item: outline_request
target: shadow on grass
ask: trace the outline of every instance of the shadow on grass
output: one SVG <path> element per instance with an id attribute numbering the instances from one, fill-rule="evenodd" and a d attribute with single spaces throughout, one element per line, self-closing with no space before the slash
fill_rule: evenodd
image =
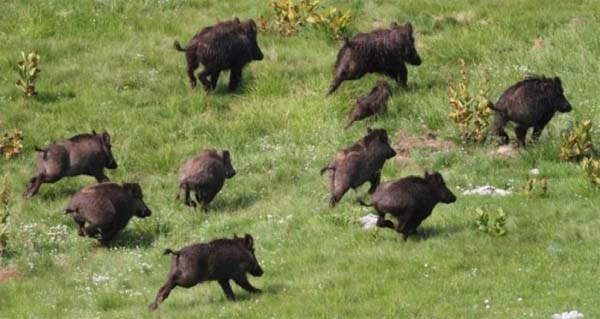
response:
<path id="1" fill-rule="evenodd" d="M 216 212 L 220 212 L 225 210 L 230 211 L 235 211 L 242 210 L 251 206 L 260 199 L 261 199 L 261 195 L 257 193 L 248 193 L 243 195 L 242 195 L 227 201 L 223 200 L 218 200 L 212 203 L 214 204 L 209 206 L 208 211 L 209 213 Z"/>
<path id="2" fill-rule="evenodd" d="M 128 230 L 126 230 L 119 233 L 107 247 L 114 248 L 134 248 L 141 247 L 146 248 L 151 246 L 155 240 L 155 235 L 151 232 L 144 232 Z"/>
<path id="3" fill-rule="evenodd" d="M 62 92 L 58 93 L 48 92 L 40 92 L 36 97 L 36 101 L 47 104 L 50 103 L 54 103 L 58 101 L 64 100 L 68 100 L 76 97 L 76 96 L 74 92 Z"/>

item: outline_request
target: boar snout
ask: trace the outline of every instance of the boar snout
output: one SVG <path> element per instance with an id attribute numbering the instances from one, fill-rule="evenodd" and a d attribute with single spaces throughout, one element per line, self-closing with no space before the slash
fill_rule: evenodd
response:
<path id="1" fill-rule="evenodd" d="M 253 276 L 257 277 L 261 277 L 264 273 L 263 269 L 262 269 L 258 263 L 251 268 L 253 269 L 250 269 L 249 273 Z"/>
<path id="2" fill-rule="evenodd" d="M 417 66 L 421 65 L 422 61 L 420 57 L 417 53 L 416 50 L 410 50 L 412 51 L 408 54 L 407 59 L 406 61 L 411 64 Z"/>
<path id="3" fill-rule="evenodd" d="M 231 178 L 235 176 L 237 172 L 233 169 L 229 171 L 227 171 L 226 176 L 227 178 Z"/>
<path id="4" fill-rule="evenodd" d="M 118 168 L 118 164 L 117 163 L 111 155 L 107 161 L 105 167 L 109 169 L 116 169 Z"/>
<path id="5" fill-rule="evenodd" d="M 152 215 L 152 212 L 143 202 L 141 206 L 136 212 L 136 216 L 142 218 L 148 217 Z"/>
<path id="6" fill-rule="evenodd" d="M 572 111 L 572 107 L 570 103 L 565 99 L 563 97 L 563 100 L 560 104 L 559 102 L 558 110 L 563 113 L 567 113 Z"/>
<path id="7" fill-rule="evenodd" d="M 258 46 L 257 46 L 255 51 L 253 55 L 254 55 L 254 60 L 259 61 L 263 60 L 264 58 L 264 56 L 262 52 Z"/>

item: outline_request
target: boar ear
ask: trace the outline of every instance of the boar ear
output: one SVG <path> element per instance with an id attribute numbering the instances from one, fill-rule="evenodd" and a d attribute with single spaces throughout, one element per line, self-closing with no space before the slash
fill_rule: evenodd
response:
<path id="1" fill-rule="evenodd" d="M 96 131 L 92 129 L 92 135 L 97 135 L 97 132 Z"/>
<path id="2" fill-rule="evenodd" d="M 224 161 L 230 161 L 230 152 L 227 150 L 223 150 L 222 152 L 222 156 Z"/>
<path id="3" fill-rule="evenodd" d="M 241 23 L 240 19 L 237 17 L 235 17 L 234 20 L 236 23 Z"/>
<path id="4" fill-rule="evenodd" d="M 555 77 L 554 80 L 555 84 L 559 86 L 562 86 L 562 83 L 559 77 Z"/>
<path id="5" fill-rule="evenodd" d="M 105 144 L 110 145 L 111 140 L 110 136 L 108 132 L 104 131 L 102 134 L 102 140 L 103 140 Z"/>
<path id="6" fill-rule="evenodd" d="M 413 31 L 413 28 L 411 23 L 409 22 L 407 22 L 404 26 L 408 33 L 408 34 L 412 35 Z"/>
<path id="7" fill-rule="evenodd" d="M 244 241 L 245 244 L 248 249 L 253 249 L 253 241 L 254 243 L 253 237 L 249 234 L 245 234 Z"/>
<path id="8" fill-rule="evenodd" d="M 390 26 L 392 28 L 399 26 L 398 25 L 396 22 L 392 22 Z"/>
<path id="9" fill-rule="evenodd" d="M 367 133 L 369 134 L 374 130 L 370 127 L 367 128 Z"/>
<path id="10" fill-rule="evenodd" d="M 142 191 L 140 185 L 137 183 L 124 183 L 123 185 L 123 189 L 134 198 L 138 198 L 141 197 Z"/>
<path id="11" fill-rule="evenodd" d="M 424 178 L 427 179 L 431 176 L 428 170 L 425 170 L 424 174 Z"/>

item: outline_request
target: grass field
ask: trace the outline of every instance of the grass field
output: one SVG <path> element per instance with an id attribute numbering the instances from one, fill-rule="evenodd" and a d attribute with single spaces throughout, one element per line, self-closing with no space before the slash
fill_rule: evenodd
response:
<path id="1" fill-rule="evenodd" d="M 250 64 L 244 71 L 240 92 L 227 94 L 224 74 L 214 94 L 190 90 L 185 71 L 185 56 L 172 48 L 175 39 L 185 43 L 202 27 L 235 17 L 245 19 L 269 13 L 268 1 L 13 1 L 0 3 L 0 129 L 21 128 L 25 135 L 23 154 L 12 160 L 0 159 L 0 178 L 6 176 L 11 186 L 10 253 L 0 258 L 0 269 L 16 269 L 17 275 L 0 281 L 0 318 L 515 318 L 549 318 L 554 313 L 576 309 L 589 318 L 600 318 L 598 302 L 600 247 L 599 191 L 585 179 L 577 164 L 559 162 L 560 132 L 583 118 L 600 119 L 600 39 L 598 35 L 600 3 L 593 1 L 441 1 L 322 1 L 353 12 L 352 32 L 366 31 L 395 22 L 412 21 L 422 66 L 409 68 L 409 89 L 395 87 L 387 116 L 359 122 L 345 132 L 342 127 L 354 99 L 368 92 L 380 75 L 372 75 L 344 83 L 334 95 L 324 98 L 340 43 L 329 39 L 322 31 L 308 29 L 291 38 L 258 34 L 265 60 Z M 389 160 L 384 167 L 382 181 L 438 169 L 459 199 L 452 205 L 439 205 L 421 227 L 425 237 L 404 241 L 392 230 L 362 230 L 357 219 L 371 211 L 355 202 L 366 198 L 367 185 L 346 194 L 338 208 L 329 209 L 327 181 L 318 174 L 335 153 L 363 136 L 368 126 L 386 128 L 395 144 L 398 130 L 422 136 L 423 126 L 459 146 L 447 152 L 413 151 L 409 163 Z M 83 176 L 43 185 L 39 195 L 25 202 L 20 196 L 35 167 L 35 147 L 91 130 L 107 129 L 113 135 L 113 152 L 120 168 L 106 173 L 114 181 L 140 181 L 153 217 L 133 220 L 110 249 L 102 248 L 92 239 L 79 237 L 73 221 L 61 212 L 75 192 L 95 180 Z M 460 146 L 455 125 L 448 118 L 447 80 L 458 76 L 460 58 L 465 60 L 475 82 L 483 69 L 490 68 L 492 101 L 527 72 L 560 76 L 574 112 L 555 116 L 542 135 L 541 142 L 521 151 L 516 158 L 496 159 L 489 155 L 498 145 Z M 265 292 L 255 297 L 234 286 L 239 301 L 227 302 L 218 284 L 212 282 L 189 289 L 177 288 L 155 313 L 145 310 L 166 278 L 171 260 L 161 251 L 232 234 L 254 234 L 257 255 L 266 275 L 249 280 Z M 192 210 L 175 200 L 178 168 L 186 159 L 207 147 L 230 149 L 238 175 L 227 182 L 207 213 Z M 19 51 L 36 51 L 42 56 L 37 98 L 25 98 L 14 86 Z M 473 225 L 478 207 L 493 213 L 500 207 L 507 213 L 507 236 L 499 237 L 479 232 Z M 549 181 L 548 195 L 527 197 L 518 193 L 534 164 Z M 487 184 L 514 190 L 508 198 L 463 196 L 460 189 Z"/>

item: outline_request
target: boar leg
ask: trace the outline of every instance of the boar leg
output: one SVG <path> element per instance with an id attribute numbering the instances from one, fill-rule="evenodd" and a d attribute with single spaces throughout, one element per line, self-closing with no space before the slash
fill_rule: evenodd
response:
<path id="1" fill-rule="evenodd" d="M 203 211 L 207 211 L 208 210 L 208 206 L 211 201 L 215 198 L 218 192 L 219 191 L 215 191 L 207 190 L 203 192 L 202 192 L 201 196 L 198 196 L 199 192 L 196 193 L 198 203 L 201 203 Z"/>
<path id="2" fill-rule="evenodd" d="M 215 90 L 217 85 L 218 80 L 220 75 L 220 71 L 213 71 L 210 76 L 211 78 L 211 86 L 212 90 Z"/>
<path id="3" fill-rule="evenodd" d="M 532 139 L 537 142 L 539 139 L 541 135 L 543 128 L 544 130 L 545 125 L 538 125 L 540 126 L 536 126 L 533 128 Z"/>
<path id="4" fill-rule="evenodd" d="M 517 139 L 518 146 L 523 147 L 526 145 L 525 140 L 528 127 L 526 126 L 521 125 L 517 125 L 514 129 Z"/>
<path id="5" fill-rule="evenodd" d="M 254 293 L 259 293 L 263 292 L 259 289 L 252 286 L 249 282 L 245 274 L 243 275 L 236 277 L 238 278 L 233 278 L 234 282 L 239 286 L 249 292 Z"/>
<path id="6" fill-rule="evenodd" d="M 100 243 L 104 246 L 108 246 L 108 245 L 113 239 L 115 237 L 119 230 L 117 227 L 112 227 L 108 228 L 102 228 L 102 230 L 100 238 Z"/>
<path id="7" fill-rule="evenodd" d="M 494 116 L 495 121 L 494 126 L 494 130 L 499 137 L 500 137 L 500 141 L 502 145 L 508 144 L 509 138 L 505 131 L 504 130 L 504 126 L 506 125 L 507 121 L 505 117 L 501 114 L 498 111 Z"/>
<path id="8" fill-rule="evenodd" d="M 75 213 L 72 217 L 73 217 L 73 219 L 77 225 L 78 231 L 78 235 L 81 236 L 85 236 L 86 232 L 85 231 L 85 221 L 82 217 Z"/>
<path id="9" fill-rule="evenodd" d="M 195 78 L 194 72 L 198 67 L 199 66 L 198 61 L 197 61 L 195 52 L 186 52 L 187 64 L 188 64 L 187 71 L 187 72 L 192 90 L 196 87 L 197 81 L 196 76 Z"/>
<path id="10" fill-rule="evenodd" d="M 211 73 L 208 69 L 204 69 L 203 71 L 198 74 L 198 79 L 201 81 L 206 92 L 209 92 L 211 89 L 211 83 L 208 79 L 209 74 L 211 74 Z"/>
<path id="11" fill-rule="evenodd" d="M 106 182 L 110 181 L 108 177 L 101 171 L 96 173 L 95 172 L 94 176 L 96 179 L 98 183 Z"/>
<path id="12" fill-rule="evenodd" d="M 170 293 L 176 286 L 176 284 L 175 284 L 172 276 L 170 276 L 165 284 L 160 288 L 155 300 L 152 304 L 149 305 L 148 309 L 151 311 L 157 309 L 158 305 L 162 303 L 168 297 Z"/>
<path id="13" fill-rule="evenodd" d="M 397 71 L 395 76 L 392 76 L 395 80 L 398 86 L 405 87 L 407 87 L 407 74 L 408 72 L 406 66 L 402 63 L 401 63 L 396 71 Z"/>
<path id="14" fill-rule="evenodd" d="M 381 174 L 381 172 L 377 172 L 373 178 L 369 180 L 370 184 L 370 187 L 368 191 L 369 194 L 373 194 L 378 186 L 380 182 Z"/>
<path id="15" fill-rule="evenodd" d="M 30 186 L 29 186 L 24 194 L 24 197 L 29 198 L 33 197 L 38 192 L 40 187 L 43 182 L 45 175 L 41 174 L 30 179 Z"/>
<path id="16" fill-rule="evenodd" d="M 218 281 L 218 282 L 222 288 L 228 300 L 235 300 L 235 296 L 230 285 L 229 280 L 230 279 L 222 279 Z"/>
<path id="17" fill-rule="evenodd" d="M 192 200 L 191 201 L 190 193 L 190 189 L 188 185 L 185 185 L 184 188 L 185 196 L 184 200 L 184 204 L 191 207 L 196 207 L 196 203 Z"/>
<path id="18" fill-rule="evenodd" d="M 242 68 L 237 66 L 232 68 L 231 68 L 229 84 L 228 90 L 231 92 L 231 91 L 235 91 L 239 84 L 241 80 L 242 72 Z"/>
<path id="19" fill-rule="evenodd" d="M 394 225 L 392 221 L 388 220 L 385 219 L 385 213 L 379 213 L 378 211 L 378 219 L 375 225 L 381 228 L 389 228 L 394 229 Z"/>

